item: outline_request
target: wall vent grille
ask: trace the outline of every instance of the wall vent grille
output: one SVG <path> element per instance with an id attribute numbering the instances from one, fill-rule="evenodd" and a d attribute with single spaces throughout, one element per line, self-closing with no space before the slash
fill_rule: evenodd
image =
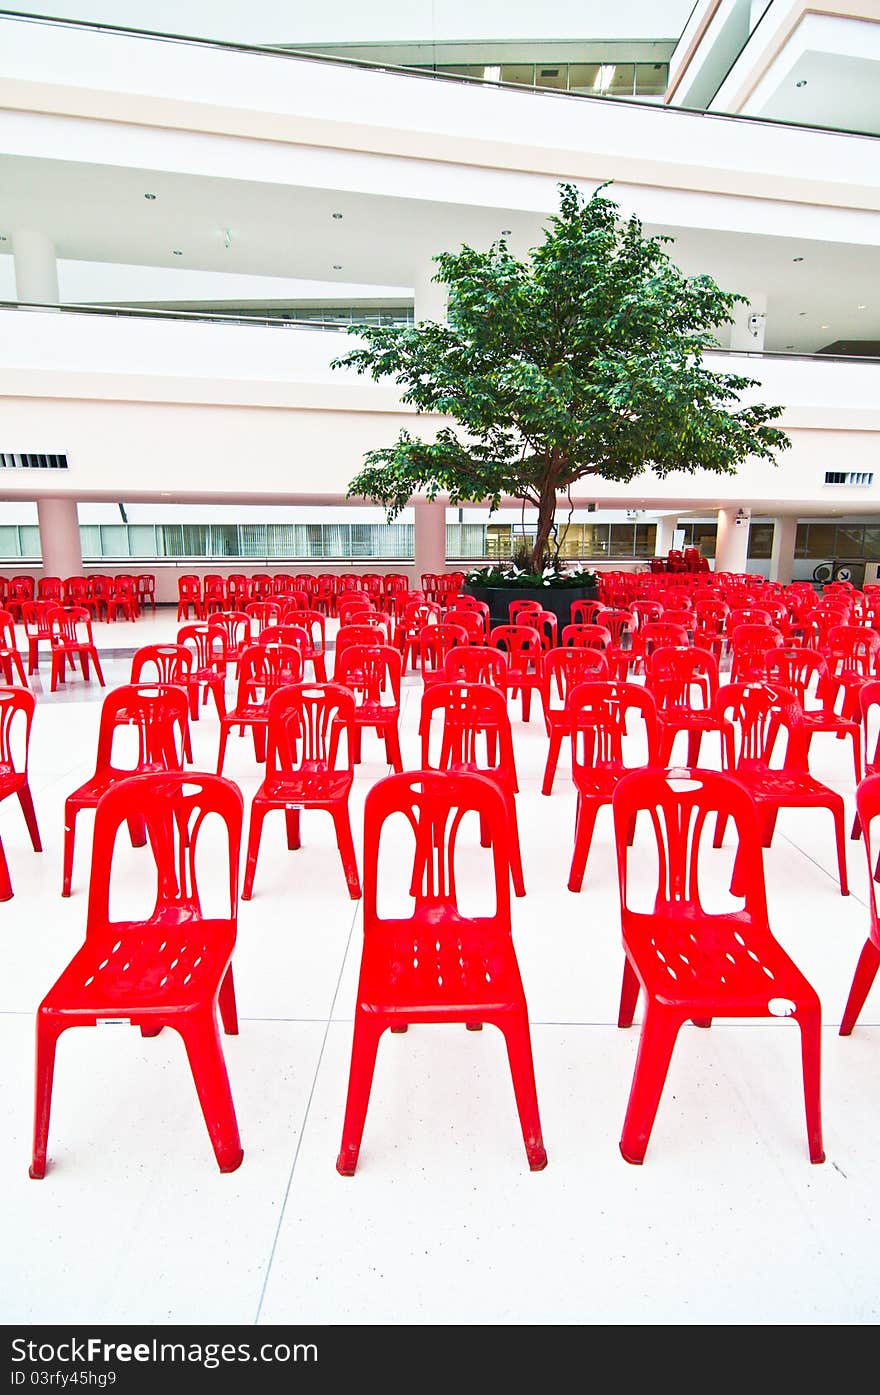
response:
<path id="1" fill-rule="evenodd" d="M 0 467 L 10 469 L 68 469 L 68 460 L 66 455 L 25 453 L 0 453 Z"/>
<path id="2" fill-rule="evenodd" d="M 825 476 L 825 485 L 870 486 L 873 482 L 873 473 L 864 471 L 826 471 Z"/>

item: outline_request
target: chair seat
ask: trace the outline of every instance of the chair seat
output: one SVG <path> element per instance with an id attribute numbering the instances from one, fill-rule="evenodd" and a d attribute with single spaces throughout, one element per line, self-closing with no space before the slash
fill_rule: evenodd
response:
<path id="1" fill-rule="evenodd" d="M 631 915 L 627 928 L 627 940 L 637 962 L 639 976 L 650 995 L 660 1001 L 693 1008 L 695 1016 L 767 1016 L 768 1004 L 776 997 L 789 998 L 798 988 L 804 1001 L 814 1001 L 816 992 L 773 937 L 762 933 L 744 914 L 711 915 L 711 937 L 705 933 L 705 913 L 684 902 L 679 907 L 664 906 L 661 911 L 641 916 Z"/>
<path id="2" fill-rule="evenodd" d="M 105 769 L 91 777 L 75 790 L 68 798 L 79 806 L 93 807 L 103 794 L 122 780 L 133 774 L 154 773 L 161 773 L 169 768 L 167 763 L 158 761 L 139 764 L 136 771 L 112 768 Z"/>
<path id="3" fill-rule="evenodd" d="M 147 1017 L 199 1008 L 204 1005 L 205 985 L 217 981 L 231 955 L 235 936 L 230 922 L 221 920 L 195 920 L 190 916 L 162 917 L 158 923 L 139 927 L 137 936 L 122 934 L 118 925 L 111 934 L 91 938 L 74 956 L 43 1001 L 42 1010 L 62 1016 L 113 1016 L 122 1005 L 125 1017 Z"/>
<path id="4" fill-rule="evenodd" d="M 353 775 L 346 770 L 338 771 L 299 771 L 291 775 L 264 781 L 255 795 L 255 800 L 290 803 L 321 803 L 342 800 L 348 795 L 353 783 Z"/>
<path id="5" fill-rule="evenodd" d="M 813 777 L 799 771 L 790 773 L 783 770 L 767 771 L 763 769 L 752 771 L 741 761 L 735 771 L 736 778 L 745 785 L 760 804 L 776 804 L 794 807 L 800 805 L 807 807 L 815 805 L 828 806 L 829 801 L 839 800 L 842 804 L 842 797 Z"/>
<path id="6" fill-rule="evenodd" d="M 355 710 L 354 719 L 358 724 L 366 726 L 381 725 L 398 720 L 400 715 L 399 706 L 395 704 L 384 704 L 380 702 L 367 700 L 358 705 Z"/>
<path id="7" fill-rule="evenodd" d="M 412 920 L 384 922 L 376 931 L 366 972 L 360 984 L 358 1005 L 360 1010 L 380 1010 L 384 1015 L 398 1013 L 408 1021 L 439 1022 L 453 1016 L 456 1021 L 473 1014 L 475 1020 L 522 1002 L 523 989 L 512 943 L 509 937 L 499 936 L 496 924 L 450 915 L 448 908 L 434 916 L 429 912 Z M 369 971 L 370 965 L 378 966 L 374 986 Z M 375 1004 L 370 999 L 373 985 Z"/>

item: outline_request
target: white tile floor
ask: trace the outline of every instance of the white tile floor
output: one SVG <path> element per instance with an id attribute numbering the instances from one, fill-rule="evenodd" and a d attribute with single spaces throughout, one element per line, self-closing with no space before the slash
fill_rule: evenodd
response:
<path id="1" fill-rule="evenodd" d="M 575 802 L 564 756 L 551 798 L 539 793 L 547 739 L 537 715 L 525 726 L 511 705 L 521 785 L 518 801 L 527 896 L 514 902 L 514 936 L 527 995 L 548 1168 L 533 1175 L 527 1168 L 502 1040 L 498 1032 L 424 1026 L 382 1041 L 357 1175 L 345 1180 L 334 1171 L 345 1099 L 360 942 L 360 908 L 347 895 L 328 819 L 304 817 L 302 852 L 288 853 L 281 830 L 267 823 L 253 900 L 241 903 L 235 965 L 241 1034 L 223 1040 L 246 1157 L 236 1174 L 216 1169 L 180 1040 L 170 1031 L 151 1041 L 124 1029 L 69 1031 L 59 1047 L 46 1180 L 30 1181 L 34 1009 L 83 936 L 92 817 L 79 818 L 72 898 L 60 898 L 63 799 L 93 768 L 102 689 L 76 678 L 50 696 L 44 657 L 31 748 L 32 784 L 45 851 L 33 854 L 14 799 L 0 806 L 0 826 L 16 896 L 1 908 L 5 961 L 0 981 L 3 1243 L 0 1247 L 0 1288 L 8 1324 L 523 1324 L 863 1324 L 880 1319 L 880 1253 L 875 1240 L 880 1123 L 880 983 L 871 994 L 853 1036 L 841 1039 L 836 1030 L 866 928 L 867 873 L 862 843 L 847 840 L 852 896 L 840 897 L 828 816 L 783 812 L 765 861 L 772 926 L 820 993 L 824 1011 L 823 1100 L 826 1164 L 811 1167 L 807 1156 L 797 1028 L 791 1023 L 723 1024 L 681 1032 L 644 1167 L 627 1166 L 617 1149 L 639 1032 L 616 1027 L 622 960 L 609 812 L 600 815 L 582 894 L 566 891 Z M 131 624 L 97 627 L 108 685 L 126 681 L 133 647 L 175 633 L 174 610 Z M 849 833 L 853 790 L 849 746 L 818 736 L 811 752 L 814 773 L 846 794 Z M 259 780 L 250 741 L 233 738 L 225 773 L 239 782 L 247 802 Z M 387 770 L 368 736 L 352 802 L 357 841 L 364 791 Z M 416 765 L 419 681 L 407 678 L 401 738 L 406 763 Z M 193 728 L 195 766 L 215 769 L 218 725 L 210 708 Z"/>

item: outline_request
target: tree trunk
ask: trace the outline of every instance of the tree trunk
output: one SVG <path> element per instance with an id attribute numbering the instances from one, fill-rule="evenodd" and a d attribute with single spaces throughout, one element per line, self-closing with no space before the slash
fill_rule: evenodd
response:
<path id="1" fill-rule="evenodd" d="M 536 536 L 531 556 L 531 567 L 533 572 L 537 573 L 541 571 L 543 567 L 544 557 L 556 517 L 556 490 L 545 488 L 542 492 L 539 506 Z"/>

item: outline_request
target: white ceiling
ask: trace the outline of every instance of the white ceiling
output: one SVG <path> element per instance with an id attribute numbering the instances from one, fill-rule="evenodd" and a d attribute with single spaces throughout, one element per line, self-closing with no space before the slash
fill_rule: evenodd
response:
<path id="1" fill-rule="evenodd" d="M 284 279 L 284 287 L 266 281 L 265 300 L 289 298 L 293 279 L 347 287 L 412 287 L 428 246 L 435 252 L 454 249 L 464 242 L 483 247 L 509 227 L 511 248 L 521 256 L 540 241 L 543 221 L 539 215 L 421 200 L 335 193 L 325 190 L 0 155 L 0 233 L 7 238 L 0 251 L 11 251 L 14 227 L 39 227 L 50 235 L 60 260 L 129 268 L 131 279 L 124 301 L 144 301 L 151 297 L 138 282 L 138 266 L 166 268 L 181 275 L 180 300 L 195 298 L 184 274 L 195 270 Z M 768 293 L 765 348 L 809 353 L 836 340 L 880 340 L 880 250 L 874 247 L 646 224 L 646 231 L 672 234 L 671 255 L 687 274 L 709 273 L 727 290 Z M 108 276 L 108 292 L 100 294 L 100 278 L 92 274 L 90 299 L 118 300 L 120 275 Z M 236 300 L 235 289 L 224 296 L 218 281 L 212 298 Z M 163 303 L 176 298 L 170 289 L 161 296 Z"/>

